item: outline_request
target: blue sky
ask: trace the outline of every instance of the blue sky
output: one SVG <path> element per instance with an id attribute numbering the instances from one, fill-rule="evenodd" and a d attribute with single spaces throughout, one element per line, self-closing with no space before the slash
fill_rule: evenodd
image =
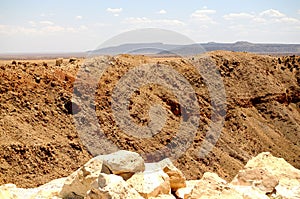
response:
<path id="1" fill-rule="evenodd" d="M 149 1 L 139 0 L 113 0 L 109 1 L 99 0 L 80 1 L 62 0 L 28 0 L 24 1 L 20 0 L 0 0 L 0 53 L 15 52 L 70 52 L 90 50 L 95 48 L 108 39 L 123 32 L 143 28 L 160 28 L 175 31 L 187 36 L 196 42 L 225 42 L 246 41 L 264 43 L 300 43 L 300 0 L 295 0 L 191 0 L 187 1 L 171 0 L 160 1 L 156 0 Z"/>

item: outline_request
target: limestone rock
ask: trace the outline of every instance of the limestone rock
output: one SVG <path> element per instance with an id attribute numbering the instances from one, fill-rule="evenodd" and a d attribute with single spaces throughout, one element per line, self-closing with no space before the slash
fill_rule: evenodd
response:
<path id="1" fill-rule="evenodd" d="M 176 197 L 170 194 L 162 194 L 156 197 L 151 197 L 148 199 L 176 199 Z"/>
<path id="2" fill-rule="evenodd" d="M 110 173 L 122 176 L 126 181 L 129 177 L 130 177 L 135 173 L 139 172 L 143 172 L 145 169 L 144 161 L 142 157 L 137 153 L 123 150 L 121 150 L 114 153 L 107 155 L 100 156 L 96 157 L 103 160 L 103 168 L 102 172 L 105 173 L 110 174 Z"/>
<path id="3" fill-rule="evenodd" d="M 153 172 L 162 171 L 166 173 L 170 178 L 170 184 L 172 191 L 176 191 L 177 189 L 182 188 L 186 186 L 185 181 L 186 180 L 182 172 L 173 165 L 172 161 L 168 158 L 164 159 L 159 162 L 155 163 L 145 163 L 145 168 L 146 172 Z"/>
<path id="4" fill-rule="evenodd" d="M 263 168 L 255 168 L 251 169 L 241 170 L 233 180 L 231 183 L 233 185 L 247 186 L 251 186 L 256 187 L 265 193 L 272 193 L 279 182 L 277 178 L 274 176 L 267 170 Z"/>
<path id="5" fill-rule="evenodd" d="M 192 191 L 191 198 L 199 198 L 203 196 L 209 196 L 216 195 L 220 194 L 221 190 L 222 190 L 227 186 L 227 182 L 219 177 L 216 173 L 205 172 L 201 180 L 195 185 Z"/>
<path id="6" fill-rule="evenodd" d="M 107 175 L 109 174 L 103 174 L 101 173 L 98 178 L 93 184 L 92 187 L 93 187 L 88 193 L 86 198 L 89 199 L 99 199 L 97 198 L 106 199 L 143 199 L 136 190 L 131 187 L 124 181 L 122 177 L 113 174 Z"/>
<path id="7" fill-rule="evenodd" d="M 242 199 L 268 199 L 264 192 L 255 187 L 251 186 L 240 186 L 229 184 L 224 180 L 220 178 L 217 174 L 207 172 L 203 176 L 201 180 L 192 181 L 190 184 L 187 180 L 187 188 L 180 189 L 176 192 L 179 198 L 190 199 L 197 199 L 195 198 L 204 199 L 208 198 L 219 199 L 229 199 L 233 198 Z M 187 193 L 184 192 L 186 189 Z M 178 194 L 181 193 L 181 195 Z"/>
<path id="8" fill-rule="evenodd" d="M 206 172 L 200 180 L 185 181 L 183 174 L 172 164 L 171 159 L 166 159 L 156 163 L 148 163 L 144 165 L 142 158 L 136 153 L 124 151 L 119 151 L 113 154 L 97 156 L 89 161 L 83 166 L 68 177 L 54 180 L 39 187 L 30 189 L 18 188 L 13 184 L 8 184 L 0 186 L 0 199 L 33 199 L 37 198 L 54 199 L 101 199 L 161 199 L 172 199 L 176 198 L 183 199 L 263 199 L 273 198 L 292 199 L 300 198 L 300 171 L 295 168 L 282 159 L 274 157 L 269 153 L 262 153 L 248 162 L 244 169 L 240 171 L 230 183 L 220 178 L 217 174 Z M 171 190 L 176 192 L 176 197 L 171 194 Z M 146 168 L 145 172 L 136 172 L 142 171 Z"/>
<path id="9" fill-rule="evenodd" d="M 164 159 L 158 162 L 150 163 L 145 163 L 145 170 L 148 172 L 162 171 L 164 167 L 165 168 L 167 166 L 175 167 L 172 162 L 169 158 L 165 158 L 167 159 Z"/>
<path id="10" fill-rule="evenodd" d="M 145 198 L 156 197 L 160 195 L 161 194 L 170 194 L 170 188 L 171 190 L 169 176 L 165 173 L 161 171 L 155 171 L 157 172 L 143 173 L 136 173 L 126 182 L 130 185 L 142 196 Z"/>
<path id="11" fill-rule="evenodd" d="M 273 174 L 278 177 L 293 177 L 300 178 L 300 170 L 297 169 L 287 162 L 282 158 L 278 158 L 273 156 L 270 152 L 264 152 L 259 154 L 255 157 L 248 161 L 244 168 L 246 169 L 251 168 L 265 168 Z"/>
<path id="12" fill-rule="evenodd" d="M 92 159 L 82 167 L 68 177 L 62 190 L 60 194 L 61 197 L 66 197 L 71 194 L 81 196 L 83 197 L 86 196 L 87 191 L 91 189 L 91 185 L 98 177 L 100 173 L 112 174 L 116 174 L 122 176 L 125 180 L 132 176 L 135 172 L 144 171 L 144 162 L 143 158 L 136 153 L 122 150 L 108 155 L 100 155 Z"/>
<path id="13" fill-rule="evenodd" d="M 49 198 L 53 199 L 58 198 L 60 191 L 61 191 L 65 181 L 66 181 L 66 178 L 59 178 L 61 179 L 56 179 L 37 188 L 37 192 L 30 197 L 33 198 Z"/>
<path id="14" fill-rule="evenodd" d="M 254 179 L 255 186 L 266 193 L 269 193 L 273 197 L 293 198 L 295 196 L 300 197 L 300 170 L 296 169 L 282 158 L 277 158 L 273 156 L 268 152 L 264 152 L 251 159 L 246 165 L 243 171 L 240 171 L 238 175 L 233 179 L 233 184 L 238 184 L 248 180 L 249 182 Z M 243 179 L 241 181 L 241 174 L 247 174 L 242 177 Z M 236 182 L 237 179 L 240 182 Z"/>
<path id="15" fill-rule="evenodd" d="M 19 199 L 18 195 L 15 193 L 14 193 L 17 188 L 16 185 L 12 184 L 7 184 L 0 186 L 0 198 L 3 199 L 7 199 L 5 198 L 12 199 Z"/>
<path id="16" fill-rule="evenodd" d="M 172 191 L 176 191 L 180 188 L 182 188 L 186 187 L 185 178 L 182 172 L 174 166 L 168 165 L 164 167 L 163 170 L 169 177 L 170 179 L 170 183 L 171 189 Z"/>
<path id="17" fill-rule="evenodd" d="M 59 196 L 63 198 L 66 197 L 70 197 L 70 195 L 77 195 L 82 197 L 86 196 L 87 191 L 91 189 L 91 187 L 92 183 L 96 180 L 101 172 L 102 168 L 103 160 L 100 159 L 96 157 L 87 162 L 84 166 L 80 168 L 69 176 L 67 178 L 60 193 L 59 192 Z"/>
<path id="18" fill-rule="evenodd" d="M 264 193 L 266 192 L 261 191 L 259 188 L 251 186 L 239 186 L 233 185 L 235 186 L 230 186 L 231 188 L 240 194 L 246 199 L 269 199 L 269 197 Z"/>
<path id="19" fill-rule="evenodd" d="M 300 198 L 300 179 L 281 179 L 279 183 L 280 184 L 275 187 L 276 192 L 277 193 L 272 196 L 276 197 L 280 198 L 280 197 L 284 198 L 295 199 L 297 198 L 298 199 Z"/>
<path id="20" fill-rule="evenodd" d="M 16 185 L 12 184 L 8 184 L 0 186 L 0 199 L 33 199 L 38 198 L 53 199 L 58 198 L 58 195 L 63 185 L 66 178 L 59 178 L 61 179 L 56 179 L 39 187 L 35 188 L 31 188 L 27 189 L 23 188 L 17 188 Z"/>
<path id="21" fill-rule="evenodd" d="M 186 187 L 178 189 L 176 192 L 176 196 L 180 199 L 186 199 L 190 197 L 191 195 L 191 193 L 194 187 L 200 180 L 188 180 L 190 181 L 186 181 Z"/>

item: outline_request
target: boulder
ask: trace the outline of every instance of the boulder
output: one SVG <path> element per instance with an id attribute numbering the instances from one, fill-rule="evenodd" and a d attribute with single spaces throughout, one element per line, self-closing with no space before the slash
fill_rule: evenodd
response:
<path id="1" fill-rule="evenodd" d="M 78 59 L 73 57 L 69 59 L 69 63 L 73 64 L 76 63 L 77 60 Z"/>
<path id="2" fill-rule="evenodd" d="M 293 198 L 293 196 L 300 196 L 300 171 L 281 158 L 277 158 L 273 156 L 268 152 L 260 153 L 260 154 L 248 161 L 243 170 L 239 172 L 237 176 L 233 179 L 232 183 L 233 185 L 252 186 L 256 187 L 260 190 L 267 194 L 271 195 L 273 197 Z"/>
<path id="3" fill-rule="evenodd" d="M 8 184 L 0 186 L 0 199 L 28 199 L 43 198 L 47 199 L 49 198 L 53 199 L 58 198 L 58 195 L 63 185 L 66 178 L 59 178 L 61 179 L 56 179 L 36 188 L 27 188 L 29 189 L 21 188 L 17 188 L 16 185 L 12 184 Z"/>
<path id="4" fill-rule="evenodd" d="M 178 189 L 176 192 L 176 196 L 180 199 L 189 199 L 187 198 L 191 197 L 191 193 L 194 187 L 200 180 L 191 180 L 184 182 L 186 183 L 186 187 Z"/>
<path id="5" fill-rule="evenodd" d="M 125 151 L 119 151 L 109 155 L 100 155 L 92 159 L 68 177 L 54 180 L 39 187 L 30 189 L 18 188 L 13 184 L 8 184 L 0 186 L 0 199 L 22 199 L 45 198 L 57 199 L 61 198 L 68 199 L 97 199 L 101 198 L 106 199 L 140 199 L 144 198 L 149 199 L 172 199 L 176 198 L 183 199 L 263 199 L 274 198 L 295 199 L 300 197 L 300 171 L 295 168 L 282 159 L 274 157 L 269 153 L 262 153 L 248 162 L 244 168 L 235 177 L 230 184 L 216 174 L 207 172 L 203 176 L 200 180 L 185 181 L 183 174 L 173 165 L 170 159 L 165 159 L 157 163 L 144 163 L 143 159 L 136 153 Z M 176 197 L 171 194 L 171 190 L 176 193 Z"/>
<path id="6" fill-rule="evenodd" d="M 299 177 L 298 179 L 282 179 L 280 180 L 278 185 L 275 188 L 275 194 L 273 194 L 273 197 L 276 198 L 288 198 L 293 199 L 300 198 L 300 184 L 299 179 L 300 181 Z"/>
<path id="7" fill-rule="evenodd" d="M 32 194 L 31 198 L 52 198 L 50 199 L 58 198 L 60 191 L 61 191 L 64 184 L 66 180 L 66 178 L 59 178 L 61 179 L 56 179 L 49 182 L 36 188 L 36 193 Z"/>
<path id="8" fill-rule="evenodd" d="M 151 172 L 162 171 L 166 173 L 169 176 L 170 180 L 170 185 L 173 192 L 174 190 L 174 192 L 180 188 L 182 188 L 186 186 L 185 181 L 186 180 L 182 172 L 173 165 L 172 161 L 168 158 L 164 159 L 159 162 L 155 163 L 145 163 L 145 168 L 146 172 Z"/>
<path id="9" fill-rule="evenodd" d="M 18 199 L 20 198 L 16 192 L 17 192 L 17 188 L 15 184 L 7 184 L 0 186 L 0 198 L 3 199 Z"/>
<path id="10" fill-rule="evenodd" d="M 239 172 L 232 181 L 231 184 L 234 185 L 256 187 L 260 190 L 265 193 L 272 193 L 279 182 L 277 178 L 274 176 L 267 170 L 263 168 L 255 168 L 251 169 L 248 169 L 239 171 Z"/>
<path id="11" fill-rule="evenodd" d="M 62 66 L 60 65 L 63 64 L 63 58 L 58 58 L 60 59 L 56 59 L 56 64 L 54 65 L 58 66 Z"/>
<path id="12" fill-rule="evenodd" d="M 230 188 L 225 180 L 221 179 L 216 173 L 205 172 L 201 180 L 195 185 L 191 193 L 191 195 L 190 199 L 209 199 L 213 198 L 214 199 L 224 199 L 228 198 L 233 199 L 231 198 L 238 199 L 243 199 L 243 196 L 233 189 Z"/>
<path id="13" fill-rule="evenodd" d="M 214 195 L 219 195 L 223 189 L 227 186 L 227 182 L 219 177 L 218 175 L 214 173 L 206 172 L 201 179 L 194 187 L 192 190 L 191 197 L 192 198 L 194 199 L 199 198 L 203 196 L 208 197 L 208 196 L 212 197 Z"/>
<path id="14" fill-rule="evenodd" d="M 87 163 L 69 176 L 67 178 L 64 184 L 60 193 L 59 194 L 60 197 L 65 198 L 77 195 L 78 196 L 85 197 L 88 190 L 92 189 L 92 184 L 98 177 L 101 172 L 103 163 L 102 159 L 96 157 L 87 162 Z"/>
<path id="15" fill-rule="evenodd" d="M 175 192 L 176 191 L 181 188 L 182 188 L 186 187 L 186 183 L 185 180 L 186 180 L 182 172 L 173 165 L 168 165 L 164 167 L 163 170 L 169 177 L 170 179 L 170 184 L 171 190 Z"/>
<path id="16" fill-rule="evenodd" d="M 113 174 L 119 175 L 126 179 L 127 179 L 137 172 L 144 171 L 144 161 L 142 157 L 138 154 L 134 152 L 126 151 L 122 150 L 108 155 L 100 155 L 92 159 L 82 167 L 68 177 L 66 181 L 60 194 L 61 197 L 66 197 L 71 194 L 75 194 L 79 196 L 85 197 L 87 192 L 87 191 L 91 189 L 91 184 L 99 177 L 100 173 Z"/>
<path id="17" fill-rule="evenodd" d="M 254 168 L 264 168 L 268 171 L 273 175 L 280 179 L 289 178 L 293 179 L 294 178 L 300 179 L 300 170 L 297 169 L 287 162 L 282 158 L 279 158 L 275 157 L 268 152 L 264 152 L 259 154 L 255 157 L 248 161 L 244 168 L 244 170 Z"/>
<path id="18" fill-rule="evenodd" d="M 137 173 L 132 176 L 128 181 L 127 179 L 127 183 L 135 189 L 139 194 L 145 198 L 156 197 L 162 194 L 170 194 L 170 188 L 171 190 L 169 176 L 165 173 L 161 171 L 155 171 L 157 172 L 143 173 Z"/>
<path id="19" fill-rule="evenodd" d="M 122 176 L 125 180 L 126 180 L 134 174 L 138 172 L 142 172 L 145 170 L 145 166 L 143 158 L 137 153 L 123 150 L 121 150 L 114 153 L 107 155 L 100 156 L 96 157 L 103 160 L 103 168 L 102 172 L 108 174 L 114 174 Z"/>
<path id="20" fill-rule="evenodd" d="M 143 199 L 138 192 L 127 184 L 122 177 L 112 174 L 103 174 L 101 173 L 96 181 L 93 183 L 92 188 L 90 191 L 88 191 L 86 199 L 100 199 L 98 198 L 105 199 Z"/>
<path id="21" fill-rule="evenodd" d="M 151 197 L 148 199 L 176 199 L 176 197 L 170 194 L 162 194 L 156 197 Z"/>
<path id="22" fill-rule="evenodd" d="M 259 188 L 251 186 L 243 186 L 233 185 L 235 186 L 230 186 L 230 187 L 241 195 L 246 199 L 269 199 L 269 197 L 264 193 L 266 192 L 261 191 Z"/>

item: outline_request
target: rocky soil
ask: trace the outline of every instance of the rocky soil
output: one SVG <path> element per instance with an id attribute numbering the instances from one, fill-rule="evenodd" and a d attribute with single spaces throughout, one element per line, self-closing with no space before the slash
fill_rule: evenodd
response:
<path id="1" fill-rule="evenodd" d="M 276 57 L 246 53 L 215 51 L 207 54 L 217 66 L 220 71 L 225 88 L 227 109 L 224 127 L 215 147 L 205 158 L 199 158 L 199 152 L 211 121 L 211 101 L 205 81 L 189 62 L 182 58 L 158 58 L 142 56 L 121 55 L 110 59 L 110 66 L 99 81 L 99 86 L 93 102 L 91 96 L 87 96 L 87 100 L 95 107 L 97 116 L 106 137 L 121 149 L 134 151 L 142 155 L 147 162 L 158 162 L 161 157 L 147 157 L 148 153 L 167 145 L 178 130 L 178 126 L 182 118 L 179 102 L 171 92 L 161 86 L 155 85 L 144 86 L 132 95 L 130 102 L 130 114 L 133 121 L 140 125 L 146 125 L 150 122 L 148 114 L 150 105 L 159 104 L 166 109 L 168 118 L 165 126 L 160 133 L 149 139 L 138 139 L 123 132 L 116 123 L 110 105 L 112 92 L 121 77 L 129 70 L 141 64 L 163 64 L 169 66 L 185 77 L 192 86 L 196 93 L 197 100 L 200 106 L 200 124 L 195 136 L 191 145 L 180 158 L 172 160 L 174 165 L 183 172 L 187 180 L 200 179 L 205 172 L 214 172 L 227 181 L 231 181 L 250 159 L 265 151 L 270 151 L 274 156 L 283 158 L 296 168 L 300 168 L 300 65 L 300 57 L 294 56 Z M 56 65 L 55 60 L 0 61 L 0 97 L 0 184 L 14 183 L 19 187 L 27 188 L 39 186 L 57 178 L 68 176 L 90 159 L 92 155 L 82 143 L 74 123 L 74 118 L 72 114 L 72 105 L 73 85 L 78 71 L 84 60 L 64 60 Z M 219 118 L 225 113 L 220 112 Z"/>

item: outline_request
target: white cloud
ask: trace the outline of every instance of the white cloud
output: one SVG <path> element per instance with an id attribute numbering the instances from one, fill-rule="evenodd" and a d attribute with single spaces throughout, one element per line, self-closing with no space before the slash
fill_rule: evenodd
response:
<path id="1" fill-rule="evenodd" d="M 275 19 L 275 22 L 284 23 L 297 23 L 300 21 L 298 19 L 289 17 L 281 17 L 283 18 Z"/>
<path id="2" fill-rule="evenodd" d="M 254 15 L 247 13 L 232 13 L 225 15 L 222 17 L 226 20 L 230 20 L 243 19 L 249 19 L 254 18 Z"/>
<path id="3" fill-rule="evenodd" d="M 204 9 L 200 10 L 196 10 L 193 14 L 192 12 L 192 16 L 207 15 L 211 14 L 215 14 L 216 12 L 216 10 Z"/>
<path id="4" fill-rule="evenodd" d="M 54 25 L 54 23 L 50 21 L 40 21 L 39 23 L 43 25 L 51 25 L 49 26 Z"/>
<path id="5" fill-rule="evenodd" d="M 157 13 L 160 14 L 166 14 L 167 13 L 166 10 L 162 9 Z"/>
<path id="6" fill-rule="evenodd" d="M 42 27 L 41 32 L 46 32 L 50 33 L 57 32 L 64 32 L 68 30 L 68 32 L 73 32 L 72 29 L 68 29 L 61 26 L 47 26 L 43 28 Z"/>
<path id="7" fill-rule="evenodd" d="M 284 14 L 277 10 L 271 9 L 267 10 L 266 10 L 260 13 L 259 15 L 265 17 L 269 17 L 278 18 L 285 17 L 285 14 Z"/>
<path id="8" fill-rule="evenodd" d="M 87 30 L 88 28 L 89 27 L 83 26 L 75 27 L 67 26 L 67 27 L 56 25 L 46 25 L 31 27 L 19 26 L 5 25 L 1 25 L 0 23 L 0 34 L 8 35 L 17 34 L 29 34 L 34 35 L 32 34 L 39 35 L 44 35 L 50 33 L 73 33 Z M 35 23 L 36 22 L 30 21 L 31 22 Z"/>
<path id="9" fill-rule="evenodd" d="M 115 16 L 119 16 L 119 14 L 124 10 L 121 8 L 107 8 L 106 11 L 111 13 Z"/>
<path id="10" fill-rule="evenodd" d="M 260 13 L 259 16 L 265 19 L 266 21 L 280 23 L 287 23 L 292 24 L 299 23 L 299 20 L 295 18 L 289 17 L 285 14 L 280 12 L 280 11 L 272 9 L 268 9 L 270 10 L 266 10 Z"/>
<path id="11" fill-rule="evenodd" d="M 300 9 L 296 12 L 299 14 L 300 14 Z"/>
<path id="12" fill-rule="evenodd" d="M 223 16 L 223 20 L 224 19 L 229 22 L 226 27 L 228 27 L 231 33 L 232 38 L 236 38 L 236 40 L 252 40 L 259 42 L 266 42 L 279 41 L 283 42 L 293 38 L 295 42 L 297 40 L 295 35 L 300 32 L 296 29 L 300 26 L 300 20 L 296 18 L 291 17 L 286 14 L 274 9 L 270 9 L 264 11 L 257 14 L 253 13 L 231 13 Z"/>
<path id="13" fill-rule="evenodd" d="M 43 17 L 51 17 L 55 15 L 54 13 L 41 13 L 40 16 Z"/>
<path id="14" fill-rule="evenodd" d="M 192 20 L 206 24 L 216 24 L 216 21 L 208 15 L 212 15 L 216 13 L 216 10 L 204 9 L 201 10 L 197 10 L 190 15 L 192 16 L 190 16 Z"/>
<path id="15" fill-rule="evenodd" d="M 28 21 L 28 22 L 32 27 L 36 27 L 37 25 L 35 21 Z"/>
<path id="16" fill-rule="evenodd" d="M 79 15 L 75 17 L 76 19 L 81 20 L 83 17 Z"/>
<path id="17" fill-rule="evenodd" d="M 224 19 L 230 21 L 238 23 L 245 23 L 240 20 L 245 20 L 245 19 L 249 21 L 249 23 L 256 24 L 256 25 L 260 24 L 269 25 L 276 23 L 292 23 L 294 24 L 299 22 L 299 20 L 298 19 L 289 17 L 277 10 L 270 9 L 262 12 L 257 15 L 256 15 L 252 13 L 231 13 L 223 16 Z"/>
<path id="18" fill-rule="evenodd" d="M 129 17 L 131 18 L 126 18 L 123 22 L 123 23 L 132 25 L 141 26 L 176 26 L 181 26 L 185 25 L 182 21 L 174 19 L 151 19 L 144 17 Z"/>
<path id="19" fill-rule="evenodd" d="M 36 28 L 27 28 L 19 26 L 0 25 L 0 34 L 8 35 L 17 34 L 15 33 L 29 34 L 33 34 L 38 32 Z"/>

